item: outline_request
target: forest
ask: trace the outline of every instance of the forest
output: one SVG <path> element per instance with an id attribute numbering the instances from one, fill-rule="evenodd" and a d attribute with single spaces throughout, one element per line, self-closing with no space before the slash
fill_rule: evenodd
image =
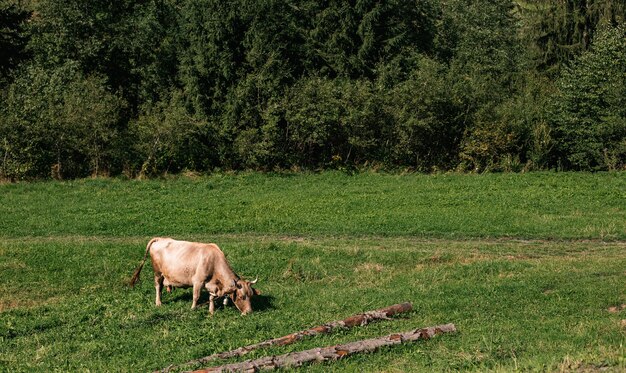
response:
<path id="1" fill-rule="evenodd" d="M 187 172 L 211 172 L 223 170 L 357 170 L 363 168 L 425 172 L 517 172 L 539 170 L 605 171 L 626 169 L 626 3 L 622 0 L 344 0 L 340 1 L 284 0 L 0 0 L 0 180 L 69 179 L 91 176 L 146 177 Z"/>

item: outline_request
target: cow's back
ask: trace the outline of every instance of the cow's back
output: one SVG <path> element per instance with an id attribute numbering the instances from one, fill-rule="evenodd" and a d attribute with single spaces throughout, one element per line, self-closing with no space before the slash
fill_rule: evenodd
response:
<path id="1" fill-rule="evenodd" d="M 214 244 L 208 244 L 184 241 L 180 241 L 169 238 L 157 238 L 151 243 L 150 248 L 151 260 L 156 274 L 161 273 L 169 284 L 179 287 L 193 285 L 194 280 L 208 281 L 213 275 L 215 264 L 220 262 L 224 256 L 220 249 Z"/>

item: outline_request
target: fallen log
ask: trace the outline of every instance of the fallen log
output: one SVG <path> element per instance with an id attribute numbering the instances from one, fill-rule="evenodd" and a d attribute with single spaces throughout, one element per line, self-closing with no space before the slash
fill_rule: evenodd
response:
<path id="1" fill-rule="evenodd" d="M 261 370 L 269 370 L 281 368 L 292 368 L 301 366 L 307 363 L 329 361 L 334 361 L 353 354 L 364 352 L 372 352 L 384 346 L 390 346 L 412 341 L 417 341 L 422 339 L 426 340 L 438 334 L 456 332 L 456 328 L 454 324 L 446 324 L 437 326 L 424 328 L 402 333 L 391 334 L 383 337 L 375 338 L 322 348 L 317 348 L 275 356 L 271 356 L 247 361 L 203 369 L 194 371 L 194 373 L 233 372 L 255 372 Z"/>
<path id="2" fill-rule="evenodd" d="M 179 368 L 195 364 L 203 364 L 218 359 L 225 359 L 244 355 L 251 351 L 272 346 L 281 346 L 293 343 L 306 337 L 330 333 L 339 328 L 351 328 L 355 326 L 362 326 L 376 320 L 388 319 L 395 314 L 412 311 L 412 303 L 407 302 L 405 303 L 397 304 L 384 308 L 355 315 L 342 320 L 332 322 L 305 330 L 299 331 L 291 334 L 224 352 L 213 354 L 208 356 L 193 360 L 178 366 L 170 366 L 160 371 L 163 372 L 168 372 L 172 369 Z"/>

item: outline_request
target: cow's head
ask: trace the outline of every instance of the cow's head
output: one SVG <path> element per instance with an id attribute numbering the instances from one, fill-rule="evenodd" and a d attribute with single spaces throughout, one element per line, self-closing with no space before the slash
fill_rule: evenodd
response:
<path id="1" fill-rule="evenodd" d="M 252 281 L 238 280 L 234 280 L 234 284 L 235 290 L 229 294 L 230 297 L 235 305 L 239 310 L 244 315 L 248 314 L 252 312 L 251 298 L 255 295 L 259 295 L 261 293 L 256 289 L 252 288 L 252 285 L 256 283 L 258 279 Z"/>

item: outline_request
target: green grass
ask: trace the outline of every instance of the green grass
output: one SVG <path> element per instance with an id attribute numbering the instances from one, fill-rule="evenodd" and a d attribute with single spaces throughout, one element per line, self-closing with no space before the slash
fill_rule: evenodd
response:
<path id="1" fill-rule="evenodd" d="M 626 240 L 626 175 L 622 173 L 591 174 L 553 173 L 467 175 L 405 175 L 359 174 L 350 177 L 340 173 L 269 175 L 254 174 L 220 175 L 196 179 L 178 178 L 161 181 L 89 180 L 6 185 L 0 186 L 0 235 L 6 237 L 79 235 L 116 237 L 123 236 L 180 235 L 235 233 L 252 233 L 288 235 L 411 236 L 446 238 L 497 237 Z"/>
<path id="2" fill-rule="evenodd" d="M 335 371 L 558 370 L 626 370 L 626 329 L 619 324 L 626 318 L 626 310 L 609 313 L 609 307 L 626 304 L 626 174 L 578 174 L 404 175 L 323 173 L 284 175 L 243 174 L 147 181 L 95 180 L 0 185 L 0 367 L 0 371 L 52 370 L 69 371 L 149 371 L 289 333 L 365 311 L 411 300 L 415 311 L 396 319 L 306 340 L 293 345 L 252 353 L 250 358 L 351 341 L 448 322 L 456 323 L 459 333 L 350 358 L 335 363 L 307 366 L 306 371 Z M 151 268 L 146 265 L 139 286 L 131 290 L 124 285 L 142 256 L 148 239 L 155 234 L 219 243 L 239 275 L 260 278 L 258 287 L 262 292 L 254 313 L 242 318 L 234 308 L 220 309 L 210 318 L 206 306 L 191 311 L 191 289 L 165 294 L 163 307 L 155 308 Z"/>

